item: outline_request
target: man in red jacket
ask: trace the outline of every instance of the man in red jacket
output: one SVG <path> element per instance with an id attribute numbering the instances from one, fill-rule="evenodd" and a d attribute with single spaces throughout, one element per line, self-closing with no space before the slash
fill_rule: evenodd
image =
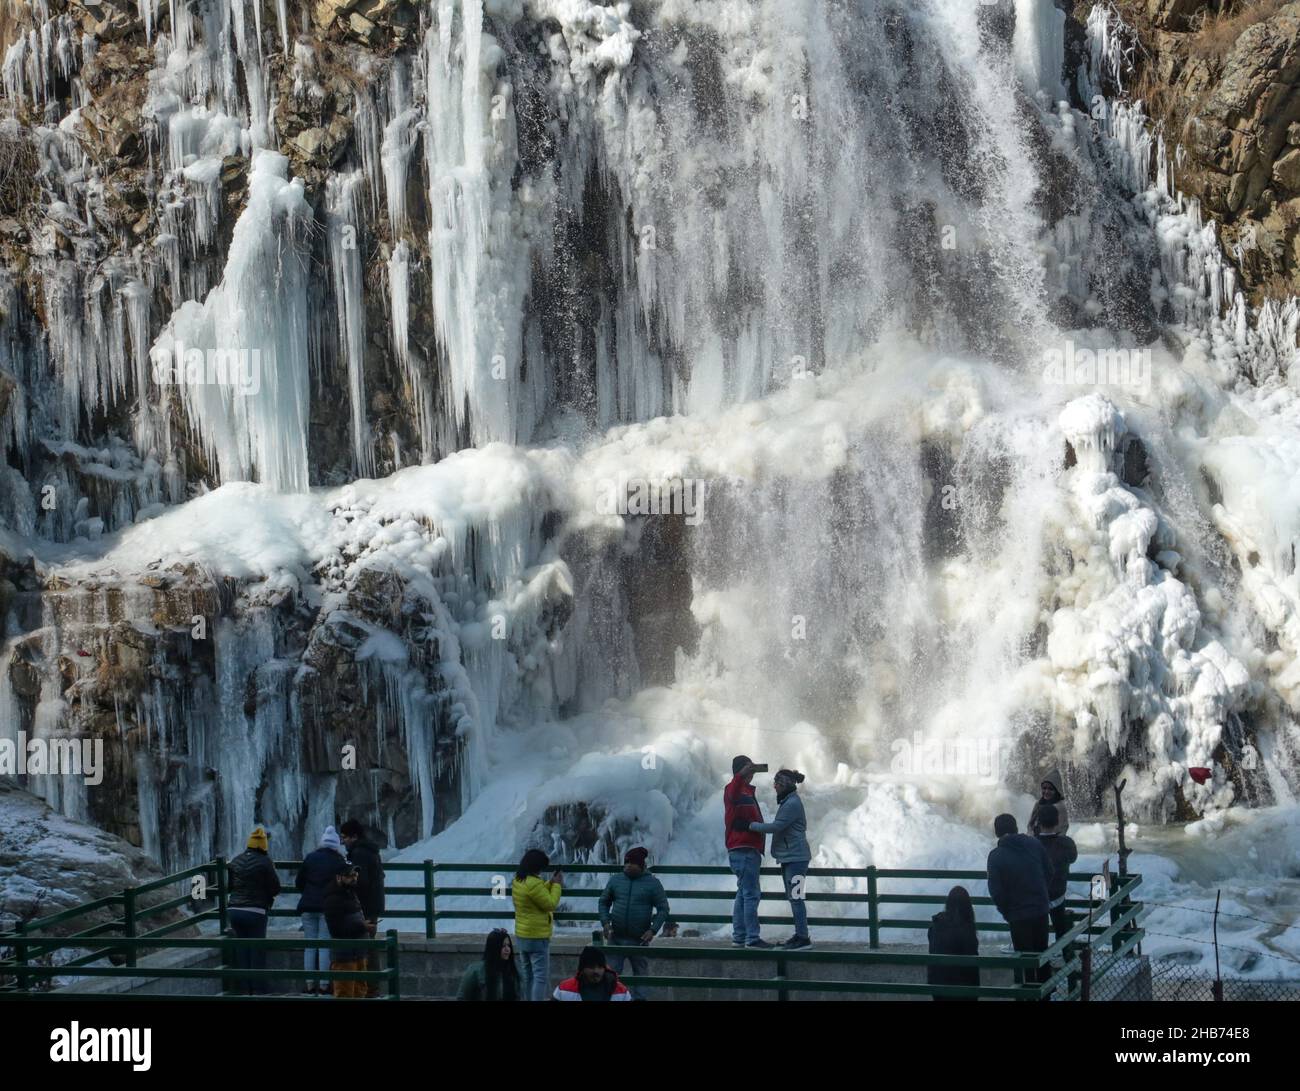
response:
<path id="1" fill-rule="evenodd" d="M 760 897 L 760 868 L 765 846 L 765 835 L 736 827 L 745 822 L 762 823 L 762 813 L 751 785 L 755 766 L 747 756 L 741 755 L 733 759 L 733 777 L 724 790 L 724 818 L 726 845 L 731 869 L 737 878 L 737 892 L 733 907 L 733 945 L 765 949 L 774 946 L 761 939 L 758 915 Z"/>

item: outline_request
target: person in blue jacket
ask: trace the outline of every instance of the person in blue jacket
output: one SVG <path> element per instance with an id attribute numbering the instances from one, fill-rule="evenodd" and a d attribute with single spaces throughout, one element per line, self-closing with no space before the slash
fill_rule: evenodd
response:
<path id="1" fill-rule="evenodd" d="M 1017 820 L 1011 814 L 1003 814 L 996 817 L 994 830 L 999 842 L 989 854 L 986 865 L 989 896 L 1010 927 L 1013 950 L 1019 952 L 1043 952 L 1049 947 L 1049 888 L 1053 879 L 1053 865 L 1046 850 L 1037 839 L 1018 832 Z M 1026 976 L 1029 981 L 1040 981 L 1050 974 L 1050 965 Z"/>
<path id="2" fill-rule="evenodd" d="M 599 899 L 598 908 L 605 940 L 617 946 L 648 946 L 667 921 L 670 909 L 666 893 L 659 879 L 647 872 L 648 849 L 637 845 L 625 852 L 623 872 L 611 876 Z M 646 975 L 649 967 L 648 958 L 631 955 L 632 975 Z M 610 952 L 607 956 L 609 968 L 619 975 L 624 971 L 625 955 Z M 632 990 L 633 999 L 648 1000 L 648 992 L 643 986 Z"/>
<path id="3" fill-rule="evenodd" d="M 318 848 L 306 856 L 296 876 L 295 886 L 301 895 L 297 909 L 302 918 L 303 930 L 307 939 L 328 939 L 330 935 L 325 916 L 325 897 L 333 886 L 335 877 L 347 867 L 348 863 L 340 837 L 333 825 L 326 827 Z M 330 949 L 307 946 L 304 952 L 304 969 L 308 972 L 329 970 L 331 962 Z M 329 982 L 307 980 L 304 989 L 307 994 L 328 994 L 330 990 Z"/>

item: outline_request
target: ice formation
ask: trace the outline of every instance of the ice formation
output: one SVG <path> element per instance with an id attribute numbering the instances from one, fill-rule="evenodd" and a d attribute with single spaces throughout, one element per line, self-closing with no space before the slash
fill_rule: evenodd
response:
<path id="1" fill-rule="evenodd" d="M 160 235 L 102 256 L 88 240 L 104 179 L 78 143 L 79 109 L 57 116 L 92 47 L 37 1 L 43 32 L 19 38 L 3 60 L 5 99 L 33 116 L 50 241 L 40 270 L 48 338 L 29 335 L 11 272 L 0 273 L 0 373 L 18 392 L 0 404 L 0 439 L 19 456 L 2 472 L 0 551 L 50 592 L 8 614 L 0 663 L 2 729 L 71 727 L 58 661 L 109 654 L 124 625 L 140 635 L 140 685 L 113 698 L 112 730 L 131 736 L 141 840 L 168 864 L 231 850 L 254 819 L 301 847 L 346 798 L 413 858 L 512 858 L 526 840 L 596 859 L 641 840 L 664 862 L 720 860 L 718 788 L 732 753 L 744 750 L 805 769 L 819 864 L 978 867 L 991 814 L 1026 806 L 1043 763 L 1067 765 L 1074 813 L 1101 820 L 1116 781 L 1142 824 L 1192 820 L 1185 844 L 1257 822 L 1293 832 L 1300 732 L 1299 409 L 1296 301 L 1247 308 L 1210 224 L 1170 186 L 1169 151 L 1124 89 L 1127 35 L 1107 4 L 1094 9 L 1081 70 L 1063 72 L 1065 14 L 1049 1 L 873 0 L 850 4 L 439 0 L 420 3 L 415 47 L 358 62 L 352 137 L 314 183 L 293 177 L 282 133 L 287 104 L 319 110 L 328 80 L 324 55 L 277 4 L 275 26 L 245 0 L 140 8 L 157 59 L 143 113 L 156 159 Z M 360 789 L 328 750 L 348 738 L 339 692 L 374 716 Z M 991 756 L 978 777 L 905 760 L 916 739 Z M 671 511 L 674 497 L 700 499 L 699 520 L 609 509 L 610 484 Z M 246 160 L 248 194 L 232 224 L 222 205 L 230 161 Z M 1080 843 L 1098 858 L 1112 847 L 1099 823 Z M 210 634 L 187 636 L 193 618 L 212 615 Z M 76 672 L 79 696 L 104 683 Z M 43 508 L 44 487 L 73 502 Z"/>

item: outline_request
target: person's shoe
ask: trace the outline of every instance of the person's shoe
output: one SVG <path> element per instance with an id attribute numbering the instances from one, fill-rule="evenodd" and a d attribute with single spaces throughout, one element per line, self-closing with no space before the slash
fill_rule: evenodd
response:
<path id="1" fill-rule="evenodd" d="M 733 938 L 731 942 L 732 946 L 739 947 L 744 947 L 745 943 L 743 939 L 739 939 Z"/>
<path id="2" fill-rule="evenodd" d="M 305 986 L 303 991 L 307 995 L 317 995 L 317 987 L 315 983 L 310 983 Z"/>
<path id="3" fill-rule="evenodd" d="M 760 939 L 750 942 L 745 945 L 747 949 L 775 949 L 777 945 L 768 942 L 760 938 Z"/>
<path id="4" fill-rule="evenodd" d="M 810 937 L 800 936 L 795 936 L 780 945 L 785 949 L 792 950 L 812 947 L 812 943 Z"/>

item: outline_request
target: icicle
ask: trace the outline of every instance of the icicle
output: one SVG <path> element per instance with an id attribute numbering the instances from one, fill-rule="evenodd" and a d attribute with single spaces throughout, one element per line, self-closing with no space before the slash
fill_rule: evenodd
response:
<path id="1" fill-rule="evenodd" d="M 420 117 L 419 110 L 411 104 L 408 85 L 409 79 L 405 64 L 399 59 L 394 64 L 390 73 L 389 108 L 391 119 L 384 129 L 381 155 L 390 227 L 393 237 L 399 237 L 406 226 L 406 197 L 408 164 L 414 150 Z"/>
<path id="2" fill-rule="evenodd" d="M 530 423 L 522 427 L 514 414 L 527 267 L 512 233 L 508 209 L 514 198 L 507 177 L 495 181 L 487 160 L 489 105 L 482 66 L 483 24 L 482 0 L 464 0 L 456 22 L 452 0 L 440 0 L 426 44 L 429 130 L 426 137 L 433 222 L 430 241 L 434 324 L 448 361 L 450 403 L 455 422 L 468 423 L 475 442 L 527 440 Z M 513 146 L 513 125 L 509 123 L 509 146 Z"/>
<path id="3" fill-rule="evenodd" d="M 326 201 L 329 220 L 328 244 L 332 269 L 342 356 L 346 364 L 351 412 L 354 459 L 357 476 L 373 476 L 375 462 L 367 415 L 365 388 L 365 351 L 366 337 L 362 274 L 355 203 L 355 193 L 363 178 L 360 171 L 345 175 L 334 175 L 328 179 Z"/>
<path id="4" fill-rule="evenodd" d="M 1015 26 L 1013 48 L 1018 71 L 1027 90 L 1032 94 L 1042 91 L 1052 104 L 1066 97 L 1060 77 L 1061 65 L 1064 52 L 1066 14 L 1057 8 L 1051 0 L 1016 0 Z"/>
<path id="5" fill-rule="evenodd" d="M 409 319 L 410 249 L 406 241 L 401 241 L 394 248 L 387 265 L 389 282 L 390 312 L 393 350 L 402 368 L 408 390 L 416 409 L 416 421 L 420 443 L 420 461 L 425 464 L 433 459 L 435 448 L 435 428 L 431 390 L 421 367 L 412 359 L 409 346 Z M 395 448 L 394 466 L 402 464 Z"/>
<path id="6" fill-rule="evenodd" d="M 137 0 L 137 9 L 144 24 L 144 28 L 146 44 L 152 44 L 153 38 L 153 29 L 157 20 L 157 12 L 158 0 Z"/>
<path id="7" fill-rule="evenodd" d="M 258 479 L 284 490 L 303 490 L 308 482 L 306 439 L 308 400 L 307 272 L 302 236 L 312 218 L 299 181 L 286 182 L 288 160 L 266 150 L 255 155 L 249 176 L 249 201 L 235 227 L 222 283 L 211 291 L 204 303 L 183 303 L 151 351 L 156 381 L 176 389 L 222 481 Z"/>
<path id="8" fill-rule="evenodd" d="M 409 247 L 405 241 L 401 241 L 394 247 L 388 263 L 392 334 L 394 351 L 404 368 L 409 367 L 408 327 L 409 321 L 408 293 L 409 283 Z"/>

